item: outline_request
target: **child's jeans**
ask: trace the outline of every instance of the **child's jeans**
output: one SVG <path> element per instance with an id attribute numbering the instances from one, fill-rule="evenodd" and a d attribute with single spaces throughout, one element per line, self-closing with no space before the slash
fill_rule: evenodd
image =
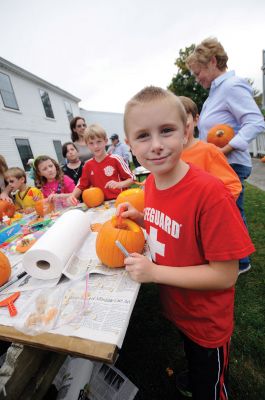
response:
<path id="1" fill-rule="evenodd" d="M 230 340 L 222 346 L 217 348 L 206 348 L 199 345 L 192 341 L 184 335 L 182 334 L 184 341 L 184 349 L 188 363 L 188 367 L 190 376 L 190 381 L 192 390 L 193 400 L 228 400 L 228 377 L 229 355 Z"/>

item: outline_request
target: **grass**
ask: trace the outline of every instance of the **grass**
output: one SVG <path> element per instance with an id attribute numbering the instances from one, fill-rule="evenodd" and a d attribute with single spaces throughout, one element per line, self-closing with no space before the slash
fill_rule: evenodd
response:
<path id="1" fill-rule="evenodd" d="M 240 276 L 236 285 L 235 322 L 235 328 L 231 348 L 230 371 L 230 383 L 231 389 L 230 400 L 255 400 L 264 398 L 265 384 L 265 296 L 265 242 L 264 238 L 265 226 L 265 192 L 258 189 L 248 184 L 246 187 L 245 206 L 247 216 L 249 231 L 256 248 L 251 260 L 252 270 Z M 169 377 L 165 370 L 169 367 L 175 371 L 179 371 L 186 367 L 180 338 L 175 328 L 161 316 L 157 286 L 152 284 L 146 284 L 141 286 L 140 292 L 131 318 L 129 327 L 116 365 L 129 377 L 139 389 L 136 400 L 177 400 L 183 398 L 176 393 L 174 386 L 174 376 Z"/>

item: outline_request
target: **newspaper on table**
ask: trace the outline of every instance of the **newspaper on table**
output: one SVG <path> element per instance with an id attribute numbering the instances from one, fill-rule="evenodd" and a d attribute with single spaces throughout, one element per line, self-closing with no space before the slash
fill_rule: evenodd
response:
<path id="1" fill-rule="evenodd" d="M 98 362 L 93 362 L 80 358 L 75 358 L 68 356 L 65 362 L 59 371 L 53 382 L 58 391 L 57 400 L 133 400 L 138 391 L 138 389 L 123 373 L 113 366 Z"/>
<path id="2" fill-rule="evenodd" d="M 67 336 L 72 336 L 114 344 L 121 347 L 138 293 L 140 284 L 132 280 L 124 268 L 110 269 L 101 264 L 97 257 L 95 247 L 96 233 L 91 231 L 82 246 L 71 258 L 64 271 L 64 276 L 75 278 L 70 281 L 64 278 L 59 281 L 54 280 L 49 287 L 46 281 L 26 277 L 17 283 L 18 285 L 11 291 L 18 290 L 22 293 L 15 303 L 18 313 L 16 317 L 10 318 L 6 307 L 2 308 L 1 319 L 1 325 L 14 326 L 26 334 L 36 334 L 46 331 Z M 34 333 L 34 323 L 30 323 L 38 316 L 41 301 L 42 305 L 46 302 L 50 308 L 44 316 L 49 323 L 40 326 L 36 325 Z M 95 213 L 94 222 L 100 222 L 99 217 L 104 221 L 109 213 Z M 49 298 L 56 298 L 56 305 L 52 304 Z M 2 292 L 0 296 L 0 300 L 5 297 L 7 292 Z M 27 286 L 31 290 L 26 290 Z M 51 314 L 53 318 L 49 320 Z"/>

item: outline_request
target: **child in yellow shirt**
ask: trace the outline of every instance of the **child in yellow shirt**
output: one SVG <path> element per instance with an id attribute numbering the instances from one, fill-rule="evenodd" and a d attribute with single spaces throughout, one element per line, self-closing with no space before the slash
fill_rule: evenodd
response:
<path id="1" fill-rule="evenodd" d="M 204 142 L 194 137 L 194 128 L 196 127 L 199 116 L 197 106 L 190 98 L 183 96 L 179 96 L 187 114 L 189 127 L 188 128 L 188 140 L 182 152 L 181 157 L 185 162 L 189 162 L 201 168 L 222 180 L 225 185 L 229 190 L 235 199 L 237 199 L 242 189 L 240 181 L 237 175 L 229 164 L 226 158 L 219 148 L 213 144 Z"/>
<path id="2" fill-rule="evenodd" d="M 26 176 L 25 171 L 18 167 L 14 167 L 8 169 L 5 173 L 5 179 L 8 183 L 12 193 L 15 193 L 14 198 L 14 202 L 18 209 L 22 209 L 28 211 L 34 208 L 35 202 L 43 198 L 43 194 L 39 189 L 35 187 L 31 187 L 27 186 L 26 180 L 27 180 Z"/>

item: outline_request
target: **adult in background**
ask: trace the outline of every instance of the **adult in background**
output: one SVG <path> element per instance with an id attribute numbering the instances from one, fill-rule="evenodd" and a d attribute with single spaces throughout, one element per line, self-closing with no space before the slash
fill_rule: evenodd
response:
<path id="1" fill-rule="evenodd" d="M 108 153 L 111 154 L 116 154 L 122 157 L 129 166 L 130 155 L 129 150 L 127 146 L 119 141 L 119 137 L 117 134 L 113 134 L 110 138 L 110 139 L 112 143 L 108 150 Z"/>
<path id="2" fill-rule="evenodd" d="M 228 124 L 234 129 L 235 135 L 230 142 L 221 149 L 223 153 L 227 156 L 228 162 L 237 174 L 242 184 L 242 190 L 237 200 L 237 205 L 246 224 L 244 209 L 244 180 L 248 178 L 251 173 L 252 165 L 251 158 L 248 149 L 250 142 L 257 137 L 258 134 L 265 130 L 265 126 L 263 117 L 258 107 L 253 98 L 252 88 L 247 80 L 236 76 L 234 71 L 227 71 L 227 66 L 228 56 L 220 42 L 215 38 L 207 38 L 194 48 L 194 52 L 187 58 L 186 63 L 188 67 L 195 77 L 198 83 L 206 89 L 210 88 L 209 95 L 204 104 L 198 121 L 199 137 L 202 140 L 207 141 L 207 134 L 210 128 L 218 124 Z M 251 266 L 248 258 L 240 260 L 239 269 L 239 274 L 249 270 Z"/>
<path id="3" fill-rule="evenodd" d="M 11 202 L 12 202 L 12 200 L 9 195 L 10 195 L 12 189 L 5 179 L 5 174 L 8 169 L 8 167 L 7 163 L 5 159 L 1 154 L 0 157 L 0 198 L 1 200 L 5 200 Z"/>
<path id="4" fill-rule="evenodd" d="M 84 137 L 84 132 L 87 126 L 84 118 L 77 116 L 72 119 L 70 123 L 71 135 L 71 139 L 72 141 L 75 145 L 79 154 L 79 156 L 80 160 L 84 162 L 92 158 L 92 154 L 89 150 L 85 142 Z"/>
<path id="5" fill-rule="evenodd" d="M 62 153 L 63 157 L 67 159 L 67 163 L 62 167 L 64 174 L 68 176 L 74 180 L 75 184 L 77 184 L 81 176 L 84 163 L 84 162 L 80 160 L 76 145 L 72 142 L 68 142 L 63 144 L 62 149 Z"/>

